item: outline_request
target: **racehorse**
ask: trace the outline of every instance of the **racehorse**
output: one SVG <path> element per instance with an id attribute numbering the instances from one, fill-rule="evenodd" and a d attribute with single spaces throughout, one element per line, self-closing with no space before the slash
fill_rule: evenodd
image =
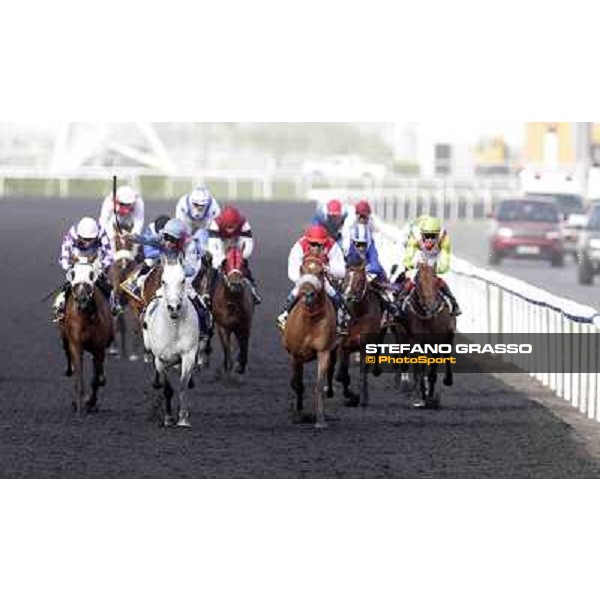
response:
<path id="1" fill-rule="evenodd" d="M 362 335 L 375 335 L 381 342 L 386 330 L 382 328 L 382 307 L 380 298 L 369 281 L 365 261 L 355 261 L 347 266 L 346 276 L 343 283 L 342 292 L 351 315 L 351 319 L 348 325 L 348 335 L 343 337 L 338 349 L 339 365 L 337 379 L 343 386 L 346 406 L 355 407 L 359 405 L 367 406 L 369 402 L 368 379 L 368 365 L 361 365 L 360 388 L 360 396 L 350 390 L 349 362 L 352 353 L 359 352 L 361 348 L 360 339 Z M 375 372 L 376 376 L 381 373 Z"/>
<path id="2" fill-rule="evenodd" d="M 434 266 L 423 260 L 419 263 L 413 289 L 406 299 L 407 317 L 399 326 L 394 328 L 398 340 L 404 342 L 408 341 L 419 344 L 453 344 L 456 330 L 456 318 L 451 316 L 450 308 L 440 292 Z M 439 409 L 441 401 L 441 392 L 436 389 L 438 365 L 434 364 L 429 366 L 421 365 L 415 365 L 414 374 L 414 386 L 419 398 L 414 404 L 414 408 Z M 447 361 L 443 385 L 448 386 L 453 386 L 453 374 L 451 364 Z"/>
<path id="3" fill-rule="evenodd" d="M 95 285 L 100 273 L 100 269 L 87 259 L 81 259 L 67 272 L 67 279 L 70 289 L 65 309 L 65 316 L 59 327 L 67 362 L 66 376 L 70 377 L 75 375 L 75 399 L 72 404 L 78 414 L 95 411 L 98 399 L 98 389 L 106 385 L 104 366 L 106 348 L 111 344 L 114 335 L 113 320 L 108 300 Z M 84 404 L 83 361 L 84 352 L 91 353 L 93 361 L 92 393 Z"/>
<path id="4" fill-rule="evenodd" d="M 163 258 L 160 292 L 144 314 L 143 335 L 145 348 L 153 356 L 155 372 L 155 387 L 163 390 L 165 405 L 164 425 L 168 427 L 176 423 L 172 413 L 173 389 L 168 378 L 168 370 L 179 365 L 181 369 L 179 391 L 179 405 L 177 426 L 182 427 L 190 427 L 190 404 L 187 392 L 196 360 L 198 349 L 199 326 L 197 314 L 192 303 L 185 292 L 185 272 L 180 260 L 169 261 Z"/>
<path id="5" fill-rule="evenodd" d="M 109 272 L 115 295 L 115 301 L 124 309 L 128 306 L 135 318 L 136 314 L 131 305 L 130 296 L 123 290 L 122 285 L 132 273 L 136 266 L 137 254 L 137 247 L 115 224 L 114 229 L 114 243 L 115 249 L 114 260 Z M 121 312 L 116 319 L 116 323 L 121 343 L 121 352 L 123 356 L 127 355 L 128 346 L 127 339 L 127 318 L 125 312 Z M 135 350 L 138 345 L 140 332 L 139 319 L 134 318 L 132 350 L 128 357 L 129 361 L 135 361 L 140 358 Z M 109 354 L 117 356 L 120 352 L 114 344 L 109 350 Z"/>
<path id="6" fill-rule="evenodd" d="M 253 318 L 254 304 L 251 290 L 245 281 L 244 272 L 245 268 L 241 251 L 237 248 L 230 248 L 226 255 L 225 263 L 218 273 L 211 300 L 212 309 L 223 351 L 223 369 L 225 374 L 229 374 L 233 368 L 231 336 L 235 336 L 239 351 L 237 357 L 235 370 L 239 374 L 245 374 L 248 361 L 248 354 Z"/>
<path id="7" fill-rule="evenodd" d="M 318 257 L 308 256 L 304 260 L 301 270 L 301 276 L 296 285 L 298 300 L 290 312 L 283 334 L 283 344 L 289 355 L 292 369 L 291 386 L 296 395 L 295 408 L 296 417 L 302 420 L 303 414 L 303 397 L 305 392 L 303 377 L 304 364 L 318 359 L 317 377 L 314 389 L 316 428 L 321 429 L 326 427 L 324 407 L 324 398 L 323 383 L 327 380 L 329 397 L 333 396 L 332 383 L 335 361 L 336 335 L 336 312 L 332 301 L 328 298 L 325 287 L 325 268 L 323 263 Z"/>

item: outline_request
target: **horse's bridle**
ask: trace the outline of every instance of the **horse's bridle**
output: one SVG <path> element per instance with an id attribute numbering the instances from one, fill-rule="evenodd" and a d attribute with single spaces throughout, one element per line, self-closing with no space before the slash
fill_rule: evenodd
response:
<path id="1" fill-rule="evenodd" d="M 350 269 L 348 277 L 349 277 L 348 285 L 344 291 L 344 295 L 347 301 L 353 303 L 357 303 L 361 302 L 364 298 L 366 294 L 368 286 L 368 281 L 365 273 L 363 280 L 363 284 L 359 294 L 354 293 L 350 294 L 353 286 L 354 279 L 357 273 L 356 269 Z"/>

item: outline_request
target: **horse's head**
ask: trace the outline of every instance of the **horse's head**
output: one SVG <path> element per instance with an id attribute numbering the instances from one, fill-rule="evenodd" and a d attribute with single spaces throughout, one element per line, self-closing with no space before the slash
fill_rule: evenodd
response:
<path id="1" fill-rule="evenodd" d="M 122 270 L 126 269 L 136 258 L 136 244 L 124 234 L 131 233 L 131 226 L 125 226 L 117 227 L 115 224 L 114 231 L 114 240 L 115 250 L 114 263 Z"/>
<path id="2" fill-rule="evenodd" d="M 94 263 L 85 259 L 81 259 L 67 272 L 67 280 L 71 287 L 74 300 L 79 311 L 84 311 L 88 309 L 93 301 L 94 297 L 94 287 L 97 280 L 100 275 L 100 271 Z"/>
<path id="3" fill-rule="evenodd" d="M 317 304 L 321 296 L 324 286 L 323 279 L 313 274 L 302 274 L 296 285 L 297 295 L 303 299 L 305 305 L 310 309 L 314 308 Z"/>
<path id="4" fill-rule="evenodd" d="M 418 267 L 415 279 L 415 293 L 417 294 L 419 302 L 423 310 L 426 315 L 433 315 L 439 307 L 441 301 L 439 295 L 435 266 L 426 261 L 420 261 Z"/>
<path id="5" fill-rule="evenodd" d="M 321 279 L 324 277 L 325 269 L 325 264 L 323 260 L 320 256 L 310 254 L 305 257 L 303 263 L 301 267 L 301 275 L 312 275 L 317 277 Z"/>
<path id="6" fill-rule="evenodd" d="M 357 259 L 348 264 L 345 278 L 343 284 L 343 293 L 346 300 L 351 303 L 360 302 L 366 294 L 368 281 L 366 270 L 366 263 L 362 260 Z"/>
<path id="7" fill-rule="evenodd" d="M 242 291 L 244 275 L 244 260 L 241 252 L 237 247 L 232 247 L 227 252 L 225 262 L 223 268 L 223 274 L 224 280 L 227 286 L 231 291 L 237 292 Z"/>
<path id="8" fill-rule="evenodd" d="M 162 295 L 171 319 L 176 320 L 180 317 L 184 302 L 185 288 L 185 271 L 180 260 L 162 260 L 163 267 L 161 284 L 162 290 Z"/>

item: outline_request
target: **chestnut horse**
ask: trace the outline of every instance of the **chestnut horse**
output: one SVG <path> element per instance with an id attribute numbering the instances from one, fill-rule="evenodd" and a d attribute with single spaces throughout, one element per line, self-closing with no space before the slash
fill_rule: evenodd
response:
<path id="1" fill-rule="evenodd" d="M 407 309 L 407 318 L 395 328 L 396 337 L 400 343 L 434 344 L 453 344 L 456 330 L 456 318 L 451 316 L 449 306 L 440 292 L 435 267 L 425 262 L 419 262 L 414 287 L 405 301 Z M 416 365 L 414 372 L 414 391 L 418 396 L 418 400 L 414 404 L 414 408 L 436 409 L 440 408 L 441 400 L 441 392 L 436 390 L 437 376 L 437 365 L 430 366 Z M 447 362 L 445 376 L 443 382 L 445 386 L 453 386 L 453 374 L 451 365 Z"/>
<path id="2" fill-rule="evenodd" d="M 115 226 L 114 233 L 114 243 L 115 249 L 114 260 L 109 271 L 111 281 L 115 295 L 116 302 L 124 309 L 129 308 L 134 317 L 138 316 L 131 306 L 130 297 L 123 289 L 122 285 L 127 279 L 135 268 L 137 263 L 137 254 L 138 246 L 128 239 L 119 228 Z M 128 351 L 127 324 L 126 312 L 122 312 L 116 319 L 116 328 L 119 334 L 121 345 L 121 355 L 126 356 Z M 134 318 L 132 349 L 127 358 L 131 361 L 136 361 L 139 357 L 136 351 L 139 347 L 141 332 L 138 319 Z M 109 354 L 118 355 L 119 351 L 114 343 L 109 350 Z"/>
<path id="3" fill-rule="evenodd" d="M 325 287 L 325 270 L 323 262 L 317 257 L 309 256 L 304 259 L 301 271 L 301 276 L 296 285 L 298 301 L 290 312 L 283 334 L 283 344 L 289 355 L 292 369 L 291 386 L 296 395 L 295 408 L 296 417 L 303 420 L 303 407 L 304 385 L 303 376 L 304 364 L 315 360 L 319 362 L 314 392 L 315 404 L 316 428 L 321 429 L 326 427 L 324 405 L 324 393 L 323 386 L 326 380 L 328 384 L 328 396 L 332 396 L 332 383 L 336 343 L 336 311 L 332 302 L 327 295 Z"/>
<path id="4" fill-rule="evenodd" d="M 361 365 L 360 388 L 360 396 L 350 390 L 350 382 L 349 365 L 351 354 L 361 351 L 361 335 L 375 335 L 382 341 L 386 331 L 381 326 L 383 313 L 381 300 L 368 279 L 365 261 L 360 261 L 348 265 L 342 291 L 347 306 L 351 315 L 351 319 L 348 325 L 348 335 L 343 338 L 338 350 L 339 364 L 337 379 L 343 386 L 346 406 L 355 407 L 359 405 L 366 407 L 369 402 L 368 379 L 368 365 Z M 380 372 L 373 372 L 379 376 Z"/>
<path id="5" fill-rule="evenodd" d="M 104 371 L 105 351 L 114 338 L 113 319 L 108 301 L 95 284 L 100 274 L 98 268 L 86 260 L 81 260 L 67 272 L 67 280 L 70 286 L 70 291 L 65 309 L 65 316 L 59 327 L 67 362 L 66 376 L 70 377 L 75 375 L 75 399 L 72 404 L 80 416 L 85 412 L 95 412 L 98 399 L 98 389 L 106 384 Z M 91 353 L 93 361 L 92 393 L 84 404 L 83 361 L 84 352 Z"/>
<path id="6" fill-rule="evenodd" d="M 253 318 L 254 304 L 251 290 L 245 281 L 245 267 L 241 251 L 237 248 L 229 248 L 223 267 L 218 271 L 211 299 L 211 304 L 215 322 L 223 350 L 223 369 L 226 376 L 233 369 L 231 336 L 235 336 L 239 350 L 236 362 L 236 371 L 239 375 L 245 373 L 248 361 L 248 354 Z"/>

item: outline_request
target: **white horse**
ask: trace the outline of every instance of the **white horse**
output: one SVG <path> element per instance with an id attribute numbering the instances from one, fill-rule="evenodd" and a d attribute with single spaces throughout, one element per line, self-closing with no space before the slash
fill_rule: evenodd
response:
<path id="1" fill-rule="evenodd" d="M 156 385 L 164 390 L 166 413 L 164 423 L 167 427 L 175 423 L 172 413 L 171 402 L 173 391 L 168 379 L 168 370 L 179 365 L 181 369 L 179 393 L 179 409 L 177 426 L 182 427 L 190 427 L 190 404 L 187 392 L 198 352 L 199 334 L 199 324 L 197 314 L 192 303 L 186 293 L 185 273 L 181 262 L 163 261 L 162 285 L 154 302 L 150 304 L 144 318 L 143 335 L 145 348 L 153 355 L 156 372 Z"/>

